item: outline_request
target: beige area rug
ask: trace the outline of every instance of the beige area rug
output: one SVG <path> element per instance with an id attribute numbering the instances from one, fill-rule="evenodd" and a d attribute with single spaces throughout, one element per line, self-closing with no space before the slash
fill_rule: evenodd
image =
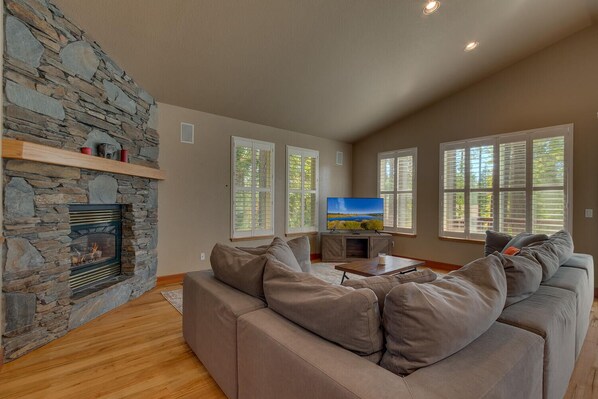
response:
<path id="1" fill-rule="evenodd" d="M 312 274 L 320 279 L 332 284 L 340 285 L 343 273 L 343 272 L 335 269 L 333 266 L 343 264 L 341 263 L 312 263 Z M 354 274 L 348 274 L 348 278 L 353 279 L 360 279 L 365 278 Z"/>
<path id="2" fill-rule="evenodd" d="M 339 263 L 312 263 L 312 274 L 320 279 L 333 284 L 340 284 L 342 277 L 342 272 L 335 269 L 333 267 Z M 175 289 L 177 290 L 163 291 L 161 293 L 168 302 L 178 311 L 182 314 L 183 307 L 182 289 Z M 350 275 L 350 279 L 363 278 L 363 277 L 354 275 Z"/>
<path id="3" fill-rule="evenodd" d="M 181 289 L 175 289 L 177 290 L 163 291 L 161 293 L 163 296 L 178 312 L 182 314 L 183 312 L 183 299 L 182 294 L 183 290 Z"/>

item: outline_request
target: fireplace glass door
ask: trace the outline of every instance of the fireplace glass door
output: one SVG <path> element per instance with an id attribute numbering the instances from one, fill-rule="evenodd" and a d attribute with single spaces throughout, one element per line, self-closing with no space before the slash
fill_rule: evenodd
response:
<path id="1" fill-rule="evenodd" d="M 121 207 L 117 205 L 70 205 L 71 240 L 70 248 L 71 268 L 70 285 L 74 293 L 121 274 L 121 239 L 122 235 L 121 218 Z"/>

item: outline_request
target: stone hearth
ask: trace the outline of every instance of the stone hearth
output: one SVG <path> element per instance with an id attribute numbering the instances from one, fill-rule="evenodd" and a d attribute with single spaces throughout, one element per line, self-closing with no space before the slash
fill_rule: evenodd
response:
<path id="1" fill-rule="evenodd" d="M 4 161 L 3 183 L 4 191 L 4 257 L 2 265 L 3 290 L 3 346 L 6 360 L 11 360 L 56 338 L 98 316 L 140 295 L 155 285 L 157 264 L 157 182 L 149 179 L 18 160 Z M 129 151 L 129 162 L 158 168 L 159 138 L 156 129 L 157 106 L 153 98 L 136 84 L 130 76 L 110 59 L 90 37 L 67 18 L 56 6 L 45 0 L 5 0 L 5 45 L 3 79 L 5 90 L 3 136 L 78 152 L 83 145 L 95 149 L 98 143 L 108 143 Z M 71 267 L 70 246 L 69 204 L 123 204 L 122 243 L 121 261 L 123 274 L 74 299 L 68 282 Z"/>

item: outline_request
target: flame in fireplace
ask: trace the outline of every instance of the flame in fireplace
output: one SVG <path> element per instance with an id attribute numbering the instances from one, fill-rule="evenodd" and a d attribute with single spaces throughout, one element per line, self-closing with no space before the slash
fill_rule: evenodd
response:
<path id="1" fill-rule="evenodd" d="M 101 258 L 103 253 L 98 244 L 94 242 L 85 254 L 81 254 L 81 252 L 75 249 L 76 255 L 71 256 L 72 265 L 75 266 L 87 263 L 95 262 Z"/>

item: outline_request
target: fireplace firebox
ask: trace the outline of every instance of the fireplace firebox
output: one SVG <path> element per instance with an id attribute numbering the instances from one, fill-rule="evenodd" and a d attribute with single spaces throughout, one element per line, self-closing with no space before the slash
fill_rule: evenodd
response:
<path id="1" fill-rule="evenodd" d="M 69 284 L 74 294 L 121 274 L 122 217 L 121 205 L 105 205 L 70 205 L 69 209 L 71 232 L 69 236 L 71 240 L 71 270 Z"/>

